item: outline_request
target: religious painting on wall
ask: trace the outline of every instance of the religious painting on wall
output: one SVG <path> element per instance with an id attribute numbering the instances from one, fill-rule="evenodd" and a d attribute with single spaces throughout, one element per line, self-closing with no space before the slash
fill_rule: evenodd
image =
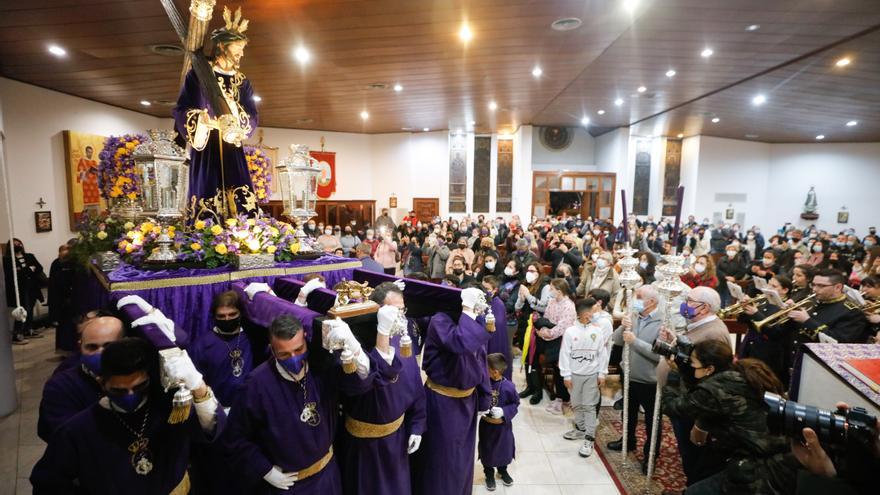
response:
<path id="1" fill-rule="evenodd" d="M 37 233 L 41 233 L 48 232 L 52 231 L 52 220 L 51 211 L 38 211 L 34 213 L 35 217 L 35 229 Z"/>
<path id="2" fill-rule="evenodd" d="M 680 182 L 681 164 L 681 156 L 682 140 L 667 140 L 666 145 L 664 174 L 663 197 L 662 215 L 669 216 L 675 215 L 677 201 L 676 194 Z"/>
<path id="3" fill-rule="evenodd" d="M 328 199 L 336 190 L 335 163 L 335 152 L 319 151 L 310 151 L 310 156 L 318 161 L 318 166 L 320 170 L 320 174 L 317 179 L 318 183 L 317 194 L 320 199 Z"/>
<path id="4" fill-rule="evenodd" d="M 637 215 L 647 215 L 648 209 L 650 186 L 650 180 L 651 158 L 650 150 L 651 142 L 648 140 L 638 140 L 636 144 L 635 167 L 633 190 L 634 190 L 632 212 Z"/>
<path id="5" fill-rule="evenodd" d="M 513 141 L 508 139 L 499 139 L 498 144 L 496 195 L 496 212 L 512 212 L 512 189 Z"/>
<path id="6" fill-rule="evenodd" d="M 837 223 L 844 224 L 848 223 L 849 216 L 849 212 L 844 210 L 845 211 L 839 211 L 837 217 Z"/>
<path id="7" fill-rule="evenodd" d="M 491 168 L 491 137 L 487 136 L 476 136 L 475 140 L 473 182 L 472 212 L 489 212 L 490 200 Z"/>
<path id="8" fill-rule="evenodd" d="M 69 220 L 71 230 L 75 230 L 84 212 L 96 214 L 106 210 L 107 206 L 106 202 L 100 195 L 98 183 L 98 172 L 99 154 L 103 148 L 106 137 L 102 136 L 66 130 L 63 134 L 65 153 L 65 167 L 68 189 Z"/>
<path id="9" fill-rule="evenodd" d="M 465 136 L 457 134 L 451 134 L 449 144 L 450 151 L 449 162 L 449 213 L 461 213 L 466 212 L 467 175 L 466 168 L 466 143 Z"/>

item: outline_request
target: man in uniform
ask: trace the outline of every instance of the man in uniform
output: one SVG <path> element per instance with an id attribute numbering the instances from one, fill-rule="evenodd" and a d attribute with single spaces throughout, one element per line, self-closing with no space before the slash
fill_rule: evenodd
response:
<path id="1" fill-rule="evenodd" d="M 802 334 L 811 339 L 816 340 L 820 332 L 840 343 L 865 343 L 867 339 L 867 320 L 858 306 L 847 300 L 843 290 L 846 279 L 842 273 L 834 270 L 820 270 L 814 276 L 811 286 L 816 297 L 816 304 L 809 312 L 801 309 L 791 311 L 790 319 L 800 324 Z"/>

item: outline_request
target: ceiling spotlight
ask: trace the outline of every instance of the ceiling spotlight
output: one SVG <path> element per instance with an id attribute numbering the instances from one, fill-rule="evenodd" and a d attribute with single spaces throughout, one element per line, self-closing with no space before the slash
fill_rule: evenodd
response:
<path id="1" fill-rule="evenodd" d="M 294 56 L 297 61 L 303 64 L 307 63 L 310 60 L 311 56 L 308 50 L 302 46 L 298 46 L 294 51 Z"/>
<path id="2" fill-rule="evenodd" d="M 369 113 L 365 110 L 360 113 L 360 118 L 365 121 L 369 119 Z"/>
<path id="3" fill-rule="evenodd" d="M 703 58 L 707 58 L 711 57 L 714 53 L 714 51 L 710 48 L 705 48 L 701 53 L 701 55 Z"/>
<path id="4" fill-rule="evenodd" d="M 601 110 L 598 110 L 597 114 L 599 115 L 603 115 L 605 114 L 605 110 L 603 109 L 599 109 Z"/>
<path id="5" fill-rule="evenodd" d="M 684 137 L 684 134 L 683 133 L 679 133 L 678 135 L 677 133 L 677 138 L 680 139 Z"/>
<path id="6" fill-rule="evenodd" d="M 820 134 L 815 137 L 816 140 L 823 140 L 825 139 L 825 135 Z"/>
<path id="7" fill-rule="evenodd" d="M 532 71 L 532 75 L 536 78 L 539 78 L 543 73 L 542 69 L 538 66 L 535 66 Z"/>
<path id="8" fill-rule="evenodd" d="M 497 103 L 495 101 L 491 101 L 488 105 L 488 108 L 493 111 L 495 111 L 498 107 Z"/>
<path id="9" fill-rule="evenodd" d="M 670 69 L 665 73 L 666 77 L 671 78 L 675 76 L 676 75 L 676 71 L 672 69 Z"/>
<path id="10" fill-rule="evenodd" d="M 459 38 L 465 43 L 469 42 L 473 38 L 473 34 L 468 25 L 467 24 L 463 24 L 458 33 Z"/>
<path id="11" fill-rule="evenodd" d="M 395 92 L 400 92 L 403 90 L 403 86 L 401 84 L 397 83 L 398 84 L 395 84 L 393 88 Z"/>
<path id="12" fill-rule="evenodd" d="M 745 28 L 746 31 L 750 31 L 750 32 L 758 30 L 761 26 L 758 24 L 751 24 Z"/>
<path id="13" fill-rule="evenodd" d="M 851 63 L 851 59 L 847 57 L 844 57 L 836 61 L 835 65 L 838 67 L 843 67 L 847 66 Z"/>
<path id="14" fill-rule="evenodd" d="M 624 6 L 626 10 L 630 12 L 634 12 L 638 7 L 640 2 L 640 0 L 624 0 Z"/>
<path id="15" fill-rule="evenodd" d="M 151 106 L 151 102 L 146 100 L 141 100 L 140 103 L 143 106 L 147 107 Z"/>
<path id="16" fill-rule="evenodd" d="M 846 126 L 851 127 L 858 125 L 858 121 L 854 120 L 853 120 L 846 122 Z"/>
<path id="17" fill-rule="evenodd" d="M 762 94 L 760 94 L 755 96 L 752 100 L 752 104 L 758 106 L 763 105 L 766 101 L 766 96 Z"/>
<path id="18" fill-rule="evenodd" d="M 424 129 L 423 127 L 423 132 L 429 132 L 430 130 L 430 128 L 426 127 Z"/>
<path id="19" fill-rule="evenodd" d="M 715 117 L 711 119 L 712 124 L 713 123 L 719 123 L 721 118 Z"/>
<path id="20" fill-rule="evenodd" d="M 643 93 L 648 89 L 645 86 L 641 86 L 637 88 L 637 90 L 639 93 Z"/>
<path id="21" fill-rule="evenodd" d="M 590 120 L 589 117 L 585 116 L 581 119 L 581 125 L 586 126 L 590 124 Z"/>
<path id="22" fill-rule="evenodd" d="M 63 57 L 67 55 L 67 54 L 66 50 L 56 45 L 50 45 L 48 48 L 49 53 L 58 57 Z"/>
<path id="23" fill-rule="evenodd" d="M 619 98 L 617 98 L 614 102 L 614 103 L 616 106 L 620 106 L 623 105 L 624 101 L 623 99 Z"/>
<path id="24" fill-rule="evenodd" d="M 262 98 L 261 97 L 257 95 L 253 95 L 253 101 L 256 102 L 261 102 L 262 100 Z"/>
<path id="25" fill-rule="evenodd" d="M 561 18 L 556 20 L 551 23 L 551 28 L 556 31 L 567 31 L 571 30 L 576 29 L 582 25 L 582 20 L 578 18 L 570 17 L 572 18 Z"/>

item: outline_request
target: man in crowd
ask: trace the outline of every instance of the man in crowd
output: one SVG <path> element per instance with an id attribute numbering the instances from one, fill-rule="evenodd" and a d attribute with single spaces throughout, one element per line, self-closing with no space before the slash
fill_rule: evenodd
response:
<path id="1" fill-rule="evenodd" d="M 815 274 L 811 285 L 817 301 L 815 307 L 809 311 L 801 309 L 795 310 L 790 313 L 791 319 L 800 324 L 802 334 L 811 339 L 817 339 L 820 332 L 840 343 L 865 343 L 868 337 L 867 332 L 867 321 L 864 314 L 860 310 L 858 306 L 847 300 L 843 290 L 846 280 L 843 274 L 834 270 L 821 270 Z"/>
<path id="2" fill-rule="evenodd" d="M 477 279 L 467 273 L 467 266 L 463 257 L 459 256 L 450 257 L 451 261 L 451 266 L 448 274 L 454 278 L 458 287 L 462 287 L 467 283 L 473 282 Z"/>
<path id="3" fill-rule="evenodd" d="M 393 232 L 396 226 L 394 222 L 389 215 L 389 212 L 387 208 L 383 208 L 381 211 L 381 215 L 376 219 L 375 226 L 376 229 L 384 229 L 387 233 Z"/>
<path id="4" fill-rule="evenodd" d="M 362 269 L 373 272 L 380 273 L 384 273 L 384 267 L 373 259 L 371 255 L 371 246 L 365 242 L 357 245 L 355 249 L 355 256 L 362 264 Z"/>
<path id="5" fill-rule="evenodd" d="M 447 260 L 446 273 L 450 274 L 454 273 L 454 269 L 453 265 L 456 257 L 461 257 L 463 260 L 463 267 L 471 267 L 473 263 L 475 255 L 474 251 L 470 248 L 468 246 L 466 237 L 460 237 L 457 241 L 456 248 L 451 251 Z"/>
<path id="6" fill-rule="evenodd" d="M 514 252 L 510 254 L 510 259 L 514 260 L 522 266 L 527 266 L 530 262 L 538 261 L 537 257 L 529 248 L 529 242 L 523 238 L 516 241 L 515 248 L 516 248 Z"/>

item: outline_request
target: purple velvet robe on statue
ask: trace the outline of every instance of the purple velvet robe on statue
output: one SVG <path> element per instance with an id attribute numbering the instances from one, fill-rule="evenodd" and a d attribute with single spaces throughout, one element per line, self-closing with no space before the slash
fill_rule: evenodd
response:
<path id="1" fill-rule="evenodd" d="M 224 427 L 226 418 L 222 410 L 217 409 L 217 423 L 213 432 L 207 434 L 203 431 L 193 408 L 187 421 L 177 424 L 167 423 L 171 407 L 171 396 L 154 392 L 150 401 L 138 411 L 130 414 L 120 414 L 109 410 L 97 403 L 74 416 L 53 435 L 42 458 L 36 464 L 30 478 L 35 494 L 74 494 L 87 493 L 91 495 L 150 495 L 170 493 L 182 480 L 190 462 L 190 441 L 211 441 Z M 122 423 L 123 419 L 136 431 L 140 429 L 146 409 L 150 411 L 146 429 L 153 468 L 148 475 L 137 475 L 132 465 L 128 447 L 137 437 Z"/>
<path id="2" fill-rule="evenodd" d="M 512 380 L 512 372 L 513 366 L 511 352 L 511 346 L 507 331 L 507 327 L 506 312 L 504 303 L 499 297 L 495 296 L 491 302 L 491 306 L 492 312 L 496 320 L 495 325 L 496 330 L 487 344 L 487 354 L 500 353 L 504 355 L 507 363 L 507 367 L 503 375 L 507 380 Z"/>
<path id="3" fill-rule="evenodd" d="M 388 424 L 404 415 L 404 422 L 396 432 L 381 438 L 355 438 L 344 427 L 340 428 L 339 453 L 345 495 L 372 494 L 412 494 L 409 465 L 408 440 L 411 434 L 422 435 L 425 430 L 425 399 L 419 367 L 414 356 L 403 358 L 397 350 L 390 366 L 374 348 L 369 354 L 370 362 L 370 372 L 366 380 L 361 380 L 357 374 L 345 375 L 342 382 L 344 411 L 346 415 L 360 421 L 376 424 Z"/>
<path id="4" fill-rule="evenodd" d="M 439 394 L 426 386 L 427 427 L 418 456 L 415 493 L 426 495 L 466 495 L 472 492 L 477 412 L 488 409 L 491 394 L 486 361 L 486 345 L 492 335 L 484 327 L 469 316 L 462 314 L 457 324 L 446 313 L 437 313 L 432 319 L 427 331 L 424 345 L 423 368 L 430 380 L 439 385 L 463 390 L 477 388 L 469 397 L 455 398 Z"/>
<path id="5" fill-rule="evenodd" d="M 188 202 L 193 195 L 199 198 L 213 198 L 224 182 L 227 190 L 246 185 L 253 191 L 253 186 L 248 169 L 243 148 L 221 141 L 218 130 L 211 130 L 207 144 L 201 152 L 193 147 L 190 158 Z M 209 99 L 203 92 L 194 71 L 190 70 L 186 77 L 173 112 L 175 127 L 179 135 L 192 145 L 197 117 L 196 111 L 207 109 L 212 118 L 216 116 L 209 104 Z M 246 131 L 249 138 L 255 131 L 258 124 L 258 116 L 253 97 L 253 92 L 250 82 L 238 71 L 234 76 L 215 71 L 215 76 L 223 81 L 220 89 L 237 104 L 241 124 L 247 123 Z"/>
<path id="6" fill-rule="evenodd" d="M 309 402 L 316 402 L 320 421 L 316 427 L 300 421 L 300 415 L 304 407 L 304 394 L 301 386 L 281 376 L 273 358 L 258 366 L 250 375 L 230 412 L 229 423 L 222 442 L 230 460 L 229 467 L 241 470 L 238 474 L 248 486 L 247 491 L 231 491 L 228 493 L 268 494 L 285 493 L 299 494 L 340 495 L 343 491 L 335 452 L 333 458 L 323 470 L 305 479 L 297 481 L 290 491 L 282 492 L 266 482 L 263 477 L 275 465 L 285 472 L 294 472 L 307 468 L 324 457 L 331 447 L 337 428 L 337 368 L 322 373 L 307 371 L 305 382 Z"/>
<path id="7" fill-rule="evenodd" d="M 37 432 L 39 437 L 47 442 L 55 431 L 73 416 L 95 404 L 102 395 L 102 390 L 96 379 L 85 373 L 79 365 L 65 369 L 51 376 L 44 386 L 42 398 L 40 405 Z"/>
<path id="8" fill-rule="evenodd" d="M 503 467 L 509 465 L 515 456 L 515 443 L 512 428 L 512 422 L 517 413 L 520 400 L 514 385 L 505 378 L 498 381 L 491 381 L 491 389 L 497 393 L 498 400 L 496 406 L 503 409 L 503 424 L 493 424 L 481 419 L 479 423 L 479 436 L 478 451 L 479 457 L 484 467 Z"/>

